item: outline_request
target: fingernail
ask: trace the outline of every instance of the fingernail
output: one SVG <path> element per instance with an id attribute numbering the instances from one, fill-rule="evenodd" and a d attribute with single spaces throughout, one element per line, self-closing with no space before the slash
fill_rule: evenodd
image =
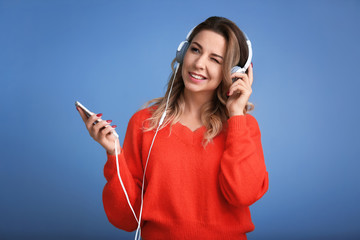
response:
<path id="1" fill-rule="evenodd" d="M 228 97 L 230 92 L 228 90 L 227 95 Z"/>
<path id="2" fill-rule="evenodd" d="M 113 121 L 111 120 L 106 120 L 107 123 L 111 123 Z"/>
<path id="3" fill-rule="evenodd" d="M 251 65 L 253 68 L 253 63 L 251 61 Z"/>
<path id="4" fill-rule="evenodd" d="M 104 114 L 100 113 L 95 116 L 100 117 Z"/>
<path id="5" fill-rule="evenodd" d="M 80 108 L 76 107 L 76 110 L 79 111 L 79 109 Z"/>
<path id="6" fill-rule="evenodd" d="M 116 128 L 118 126 L 114 125 L 113 124 L 112 128 Z"/>

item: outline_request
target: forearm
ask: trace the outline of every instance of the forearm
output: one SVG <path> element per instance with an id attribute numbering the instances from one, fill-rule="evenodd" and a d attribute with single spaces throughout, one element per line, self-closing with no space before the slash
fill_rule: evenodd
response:
<path id="1" fill-rule="evenodd" d="M 135 212 L 139 212 L 138 211 L 140 204 L 140 198 L 139 200 L 140 193 L 138 183 L 134 179 L 131 173 L 128 168 L 123 154 L 120 154 L 118 158 L 119 162 L 119 172 L 117 171 L 116 160 L 115 156 L 108 155 L 108 160 L 104 168 L 104 174 L 107 181 L 103 191 L 103 201 L 104 209 L 109 220 L 113 225 L 121 229 L 128 231 L 132 231 L 136 229 L 137 225 L 134 215 L 129 205 L 126 197 L 125 192 L 121 185 L 119 176 L 119 174 L 123 183 L 130 202 Z"/>
<path id="2" fill-rule="evenodd" d="M 259 157 L 255 153 L 243 158 L 241 158 L 236 161 L 233 161 L 233 157 L 224 156 L 222 160 L 221 165 L 219 177 L 219 183 L 224 196 L 230 204 L 235 205 L 244 205 L 249 206 L 261 198 L 263 194 L 267 191 L 268 185 L 268 175 L 266 170 L 265 165 Z"/>
<path id="3" fill-rule="evenodd" d="M 239 116 L 229 120 L 229 126 L 226 144 L 226 148 L 220 163 L 219 183 L 225 198 L 233 205 L 251 205 L 256 201 L 267 191 L 268 185 L 268 178 L 262 150 L 260 132 L 258 128 L 256 120 L 252 117 L 248 116 Z"/>

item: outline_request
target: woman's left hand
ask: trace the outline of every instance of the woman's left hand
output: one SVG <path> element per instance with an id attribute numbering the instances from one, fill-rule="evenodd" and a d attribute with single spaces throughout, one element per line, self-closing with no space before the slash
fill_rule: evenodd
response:
<path id="1" fill-rule="evenodd" d="M 230 117 L 232 116 L 239 115 L 244 115 L 244 110 L 247 104 L 249 99 L 252 92 L 252 88 L 251 88 L 253 81 L 253 68 L 251 63 L 248 69 L 248 73 L 237 73 L 231 74 L 231 78 L 237 78 L 237 79 L 230 87 L 228 94 L 229 97 L 226 104 Z"/>

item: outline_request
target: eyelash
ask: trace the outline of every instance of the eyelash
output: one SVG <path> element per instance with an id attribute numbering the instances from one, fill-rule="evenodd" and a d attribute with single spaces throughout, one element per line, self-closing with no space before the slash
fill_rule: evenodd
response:
<path id="1" fill-rule="evenodd" d="M 195 47 L 192 47 L 191 50 L 193 52 L 199 53 L 199 49 Z M 216 58 L 211 58 L 211 60 L 215 61 L 217 64 L 221 64 L 220 63 Z"/>
<path id="2" fill-rule="evenodd" d="M 191 50 L 193 52 L 199 52 L 199 49 L 195 47 L 192 47 Z"/>
<path id="3" fill-rule="evenodd" d="M 213 60 L 217 63 L 220 64 L 220 63 L 217 59 L 213 58 L 211 59 Z"/>

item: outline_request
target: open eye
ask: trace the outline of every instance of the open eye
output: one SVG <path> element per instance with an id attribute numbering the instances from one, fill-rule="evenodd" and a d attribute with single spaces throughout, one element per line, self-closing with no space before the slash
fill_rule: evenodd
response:
<path id="1" fill-rule="evenodd" d="M 191 51 L 195 53 L 199 53 L 201 51 L 199 49 L 195 47 L 191 47 Z"/>

